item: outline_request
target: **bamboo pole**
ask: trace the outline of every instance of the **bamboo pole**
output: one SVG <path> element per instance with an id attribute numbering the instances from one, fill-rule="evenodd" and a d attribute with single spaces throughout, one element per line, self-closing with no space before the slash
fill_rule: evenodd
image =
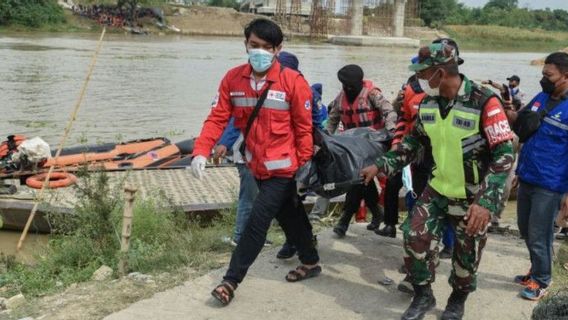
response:
<path id="1" fill-rule="evenodd" d="M 90 65 L 84 82 L 77 101 L 68 122 L 54 158 L 56 164 L 59 157 L 76 118 L 82 102 L 95 65 L 97 60 L 98 55 L 102 46 L 102 42 L 107 28 L 103 28 L 103 29 Z M 32 222 L 36 214 L 39 204 L 43 200 L 44 192 L 49 183 L 51 175 L 56 165 L 50 167 L 46 177 L 38 194 L 35 200 L 35 202 L 19 240 L 17 246 L 17 251 L 19 251 L 23 245 Z"/>
<path id="2" fill-rule="evenodd" d="M 125 195 L 125 203 L 123 215 L 123 220 L 121 238 L 120 259 L 119 257 L 118 269 L 119 275 L 122 276 L 126 275 L 128 268 L 127 259 L 129 247 L 132 228 L 133 208 L 133 203 L 135 199 L 136 188 L 126 186 L 124 189 Z"/>

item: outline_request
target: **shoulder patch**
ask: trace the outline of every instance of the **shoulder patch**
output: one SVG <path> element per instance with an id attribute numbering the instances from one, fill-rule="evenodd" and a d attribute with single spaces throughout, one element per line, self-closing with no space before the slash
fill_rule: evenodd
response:
<path id="1" fill-rule="evenodd" d="M 211 103 L 211 107 L 214 108 L 217 106 L 219 99 L 219 92 L 217 92 L 217 93 L 213 99 Z"/>

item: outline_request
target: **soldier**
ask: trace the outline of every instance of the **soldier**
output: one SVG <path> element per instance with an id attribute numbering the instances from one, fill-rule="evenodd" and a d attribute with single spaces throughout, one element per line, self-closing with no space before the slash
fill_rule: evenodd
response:
<path id="1" fill-rule="evenodd" d="M 403 320 L 420 319 L 437 304 L 430 285 L 435 279 L 435 248 L 441 236 L 443 227 L 448 220 L 456 231 L 456 241 L 452 259 L 452 271 L 449 281 L 453 289 L 441 319 L 462 319 L 467 296 L 476 289 L 476 273 L 487 238 L 486 229 L 492 215 L 496 213 L 502 205 L 502 196 L 506 178 L 514 159 L 511 140 L 512 136 L 501 102 L 491 91 L 480 87 L 459 72 L 457 55 L 454 47 L 444 44 L 432 44 L 419 50 L 419 59 L 408 68 L 415 72 L 421 87 L 427 95 L 420 105 L 416 124 L 411 132 L 396 149 L 387 153 L 377 160 L 376 164 L 363 169 L 361 173 L 367 183 L 380 173 L 392 175 L 417 158 L 424 144 L 430 143 L 435 164 L 430 181 L 401 228 L 404 236 L 405 263 L 415 294 L 412 303 L 402 316 Z"/>

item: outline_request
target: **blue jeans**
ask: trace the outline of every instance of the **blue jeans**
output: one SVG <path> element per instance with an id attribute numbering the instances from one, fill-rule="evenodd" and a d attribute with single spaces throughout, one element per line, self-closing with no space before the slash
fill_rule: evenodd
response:
<path id="1" fill-rule="evenodd" d="M 240 181 L 239 195 L 233 239 L 237 243 L 238 243 L 245 228 L 249 220 L 255 198 L 257 197 L 258 189 L 255 179 L 250 170 L 245 164 L 237 163 L 236 165 L 238 170 Z"/>
<path id="2" fill-rule="evenodd" d="M 528 249 L 530 254 L 531 266 L 531 277 L 543 287 L 548 287 L 551 281 L 552 263 L 552 251 L 554 227 L 554 221 L 559 210 L 560 203 L 563 195 L 549 190 L 520 181 L 518 192 L 517 203 L 518 226 L 521 235 L 525 240 Z"/>

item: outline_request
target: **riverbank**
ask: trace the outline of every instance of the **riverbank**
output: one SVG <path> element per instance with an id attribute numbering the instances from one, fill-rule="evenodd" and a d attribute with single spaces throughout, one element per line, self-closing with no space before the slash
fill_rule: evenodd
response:
<path id="1" fill-rule="evenodd" d="M 460 48 L 472 50 L 491 51 L 542 52 L 550 52 L 559 50 L 566 47 L 568 43 L 568 32 L 556 32 L 541 30 L 531 30 L 497 26 L 489 26 L 471 25 L 467 26 L 457 25 L 446 26 L 442 29 L 446 32 L 459 43 Z"/>
<path id="2" fill-rule="evenodd" d="M 568 42 L 568 32 L 555 32 L 539 30 L 532 30 L 497 26 L 457 25 L 450 25 L 438 30 L 425 27 L 405 27 L 405 36 L 419 40 L 424 44 L 437 37 L 449 36 L 457 40 L 461 48 L 470 50 L 489 51 L 542 52 L 556 51 L 565 47 Z M 159 28 L 151 23 L 147 23 L 143 26 L 150 34 L 159 35 L 173 34 L 211 36 L 242 36 L 243 28 L 248 22 L 256 17 L 263 17 L 253 14 L 238 12 L 231 8 L 200 6 L 182 6 L 172 5 L 165 8 L 164 12 L 168 24 L 179 29 L 179 32 Z M 65 10 L 66 23 L 44 26 L 37 29 L 19 26 L 0 27 L 0 33 L 34 33 L 46 32 L 65 33 L 100 32 L 101 26 L 92 20 L 72 14 L 69 10 Z M 310 35 L 294 34 L 294 41 L 306 41 Z M 123 28 L 108 28 L 107 31 L 113 33 L 127 33 Z"/>

